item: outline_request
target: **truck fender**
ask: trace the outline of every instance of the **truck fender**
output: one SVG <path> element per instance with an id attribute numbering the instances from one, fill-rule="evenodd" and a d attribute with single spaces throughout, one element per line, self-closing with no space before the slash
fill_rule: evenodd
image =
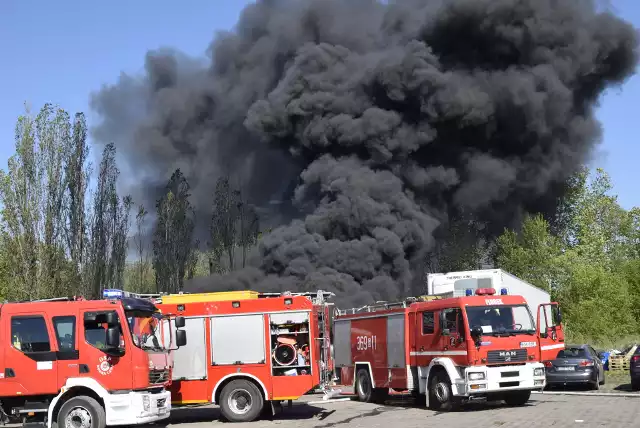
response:
<path id="1" fill-rule="evenodd" d="M 47 428 L 52 428 L 53 420 L 52 421 L 54 410 L 62 397 L 77 388 L 86 388 L 92 391 L 102 399 L 103 403 L 106 401 L 105 398 L 110 393 L 98 382 L 94 378 L 83 377 L 81 378 L 69 378 L 61 389 L 58 395 L 54 397 L 49 406 L 47 414 Z"/>
<path id="2" fill-rule="evenodd" d="M 354 364 L 353 385 L 352 385 L 355 391 L 357 379 L 357 373 L 359 366 L 362 367 L 366 366 L 367 371 L 368 370 L 371 382 L 372 388 L 375 388 L 375 379 L 374 379 L 372 370 L 370 362 L 355 362 Z"/>
<path id="3" fill-rule="evenodd" d="M 217 383 L 213 390 L 211 399 L 211 403 L 216 404 L 215 398 L 219 387 L 227 380 L 234 377 L 242 378 L 244 377 L 249 378 L 255 381 L 260 387 L 265 397 L 265 401 L 269 401 L 269 396 L 266 388 L 263 382 L 259 378 L 254 375 L 247 373 L 241 372 L 236 373 L 232 373 L 225 376 L 220 379 Z"/>
<path id="4" fill-rule="evenodd" d="M 431 375 L 436 369 L 444 369 L 448 375 L 454 389 L 454 395 L 455 393 L 455 384 L 462 379 L 456 365 L 450 358 L 444 357 L 434 358 L 427 367 L 418 367 L 419 383 L 419 392 L 425 394 L 427 408 L 429 405 L 429 398 L 428 387 Z"/>

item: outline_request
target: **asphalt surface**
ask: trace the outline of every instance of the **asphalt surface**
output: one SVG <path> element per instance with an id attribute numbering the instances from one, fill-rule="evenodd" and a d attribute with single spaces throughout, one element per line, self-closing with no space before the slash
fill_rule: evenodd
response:
<path id="1" fill-rule="evenodd" d="M 467 405 L 460 411 L 449 413 L 441 413 L 414 406 L 410 399 L 390 401 L 384 406 L 360 403 L 356 401 L 335 401 L 321 402 L 321 396 L 306 396 L 290 408 L 285 407 L 273 417 L 267 417 L 251 423 L 230 423 L 220 421 L 220 411 L 215 407 L 207 407 L 173 410 L 168 425 L 172 427 L 189 428 L 209 428 L 216 425 L 229 428 L 295 428 L 302 427 L 331 428 L 335 427 L 372 428 L 420 428 L 442 426 L 449 428 L 488 427 L 506 428 L 510 427 L 527 428 L 531 426 L 584 427 L 638 427 L 640 420 L 640 397 L 616 397 L 534 394 L 528 405 L 521 407 L 509 407 L 502 403 L 476 403 Z M 163 424 L 154 427 L 161 428 L 168 426 Z"/>

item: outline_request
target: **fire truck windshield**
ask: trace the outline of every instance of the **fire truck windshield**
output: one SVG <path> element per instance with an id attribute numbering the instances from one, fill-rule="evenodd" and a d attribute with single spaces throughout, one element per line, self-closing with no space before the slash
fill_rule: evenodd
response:
<path id="1" fill-rule="evenodd" d="M 126 314 L 133 341 L 136 346 L 146 350 L 163 351 L 166 349 L 162 333 L 161 325 L 162 317 L 160 314 L 144 312 L 134 311 Z"/>
<path id="2" fill-rule="evenodd" d="M 467 306 L 466 311 L 468 320 L 468 324 L 471 329 L 475 327 L 481 327 L 484 335 L 505 335 L 528 334 L 535 334 L 535 326 L 528 306 L 524 305 L 497 305 L 495 306 Z"/>

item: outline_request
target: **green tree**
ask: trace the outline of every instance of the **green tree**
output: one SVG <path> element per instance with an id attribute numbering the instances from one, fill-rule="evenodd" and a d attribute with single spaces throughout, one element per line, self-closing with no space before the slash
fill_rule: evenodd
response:
<path id="1" fill-rule="evenodd" d="M 85 261 L 87 250 L 87 215 L 85 202 L 91 170 L 91 166 L 87 161 L 89 152 L 89 148 L 86 141 L 87 135 L 87 127 L 84 113 L 76 113 L 74 122 L 73 135 L 66 156 L 65 176 L 67 221 L 66 226 L 66 240 L 70 258 L 79 274 L 85 271 Z"/>
<path id="2" fill-rule="evenodd" d="M 508 229 L 498 238 L 496 243 L 495 264 L 500 267 L 540 288 L 550 291 L 554 291 L 559 273 L 558 258 L 562 253 L 562 248 L 560 239 L 550 233 L 550 226 L 541 214 L 525 217 L 520 234 Z"/>
<path id="3" fill-rule="evenodd" d="M 149 291 L 149 284 L 146 283 L 147 275 L 147 271 L 150 265 L 147 258 L 147 254 L 145 242 L 145 223 L 148 212 L 143 205 L 139 205 L 136 217 L 136 232 L 135 241 L 138 258 L 136 265 L 137 273 L 133 281 L 132 290 L 140 292 Z"/>
<path id="4" fill-rule="evenodd" d="M 93 210 L 91 220 L 91 250 L 90 254 L 91 282 L 91 287 L 88 293 L 94 297 L 100 297 L 103 289 L 113 287 L 122 287 L 125 262 L 128 247 L 127 242 L 127 237 L 129 229 L 129 214 L 132 203 L 130 196 L 126 196 L 121 199 L 117 194 L 116 184 L 119 173 L 115 159 L 116 151 L 114 143 L 109 143 L 104 149 L 99 168 L 97 187 L 94 195 Z"/>
<path id="5" fill-rule="evenodd" d="M 182 290 L 184 278 L 191 264 L 193 247 L 192 239 L 194 227 L 194 211 L 189 201 L 189 183 L 178 168 L 172 175 L 166 187 L 167 191 L 165 195 L 159 199 L 156 205 L 157 211 L 157 221 L 154 232 L 153 249 L 154 257 L 153 264 L 156 276 L 157 291 L 170 292 L 177 292 Z"/>
<path id="6" fill-rule="evenodd" d="M 616 196 L 611 194 L 612 186 L 608 175 L 602 170 L 597 170 L 593 178 L 587 174 L 574 177 L 570 194 L 562 208 L 561 221 L 556 222 L 555 231 L 540 215 L 527 218 L 518 234 L 508 230 L 497 240 L 496 265 L 505 269 L 540 287 L 550 290 L 555 298 L 561 303 L 565 316 L 567 331 L 575 337 L 594 339 L 639 332 L 637 305 L 640 301 L 640 293 L 636 276 L 638 272 L 638 240 L 639 232 L 638 209 L 625 210 L 618 204 Z"/>
<path id="7" fill-rule="evenodd" d="M 64 167 L 71 138 L 71 127 L 68 114 L 63 110 L 46 103 L 36 117 L 32 117 L 28 109 L 25 114 L 19 117 L 16 126 L 16 153 L 8 160 L 8 170 L 0 172 L 0 201 L 2 205 L 3 238 L 6 245 L 16 296 L 31 299 L 67 292 L 68 286 L 65 255 Z"/>
<path id="8" fill-rule="evenodd" d="M 239 209 L 241 201 L 239 191 L 233 189 L 228 176 L 224 176 L 219 178 L 216 185 L 210 231 L 211 235 L 210 246 L 213 258 L 210 262 L 212 274 L 214 263 L 220 270 L 222 254 L 226 253 L 228 258 L 228 264 L 230 272 L 234 270 L 235 250 L 238 240 L 238 221 L 240 217 L 240 213 Z"/>

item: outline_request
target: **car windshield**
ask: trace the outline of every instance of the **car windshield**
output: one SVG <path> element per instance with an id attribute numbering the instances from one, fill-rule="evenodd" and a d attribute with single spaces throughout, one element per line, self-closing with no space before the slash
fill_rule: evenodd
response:
<path id="1" fill-rule="evenodd" d="M 484 335 L 498 335 L 535 334 L 535 328 L 528 306 L 524 305 L 498 305 L 494 306 L 470 306 L 466 307 L 469 328 L 481 327 Z"/>
<path id="2" fill-rule="evenodd" d="M 585 349 L 576 347 L 566 348 L 558 352 L 557 359 L 563 359 L 582 358 L 586 358 L 588 357 L 587 353 Z"/>
<path id="3" fill-rule="evenodd" d="M 138 347 L 149 350 L 164 351 L 167 347 L 164 343 L 161 325 L 162 321 L 162 316 L 156 313 L 140 312 L 127 312 L 127 318 L 134 344 Z"/>

